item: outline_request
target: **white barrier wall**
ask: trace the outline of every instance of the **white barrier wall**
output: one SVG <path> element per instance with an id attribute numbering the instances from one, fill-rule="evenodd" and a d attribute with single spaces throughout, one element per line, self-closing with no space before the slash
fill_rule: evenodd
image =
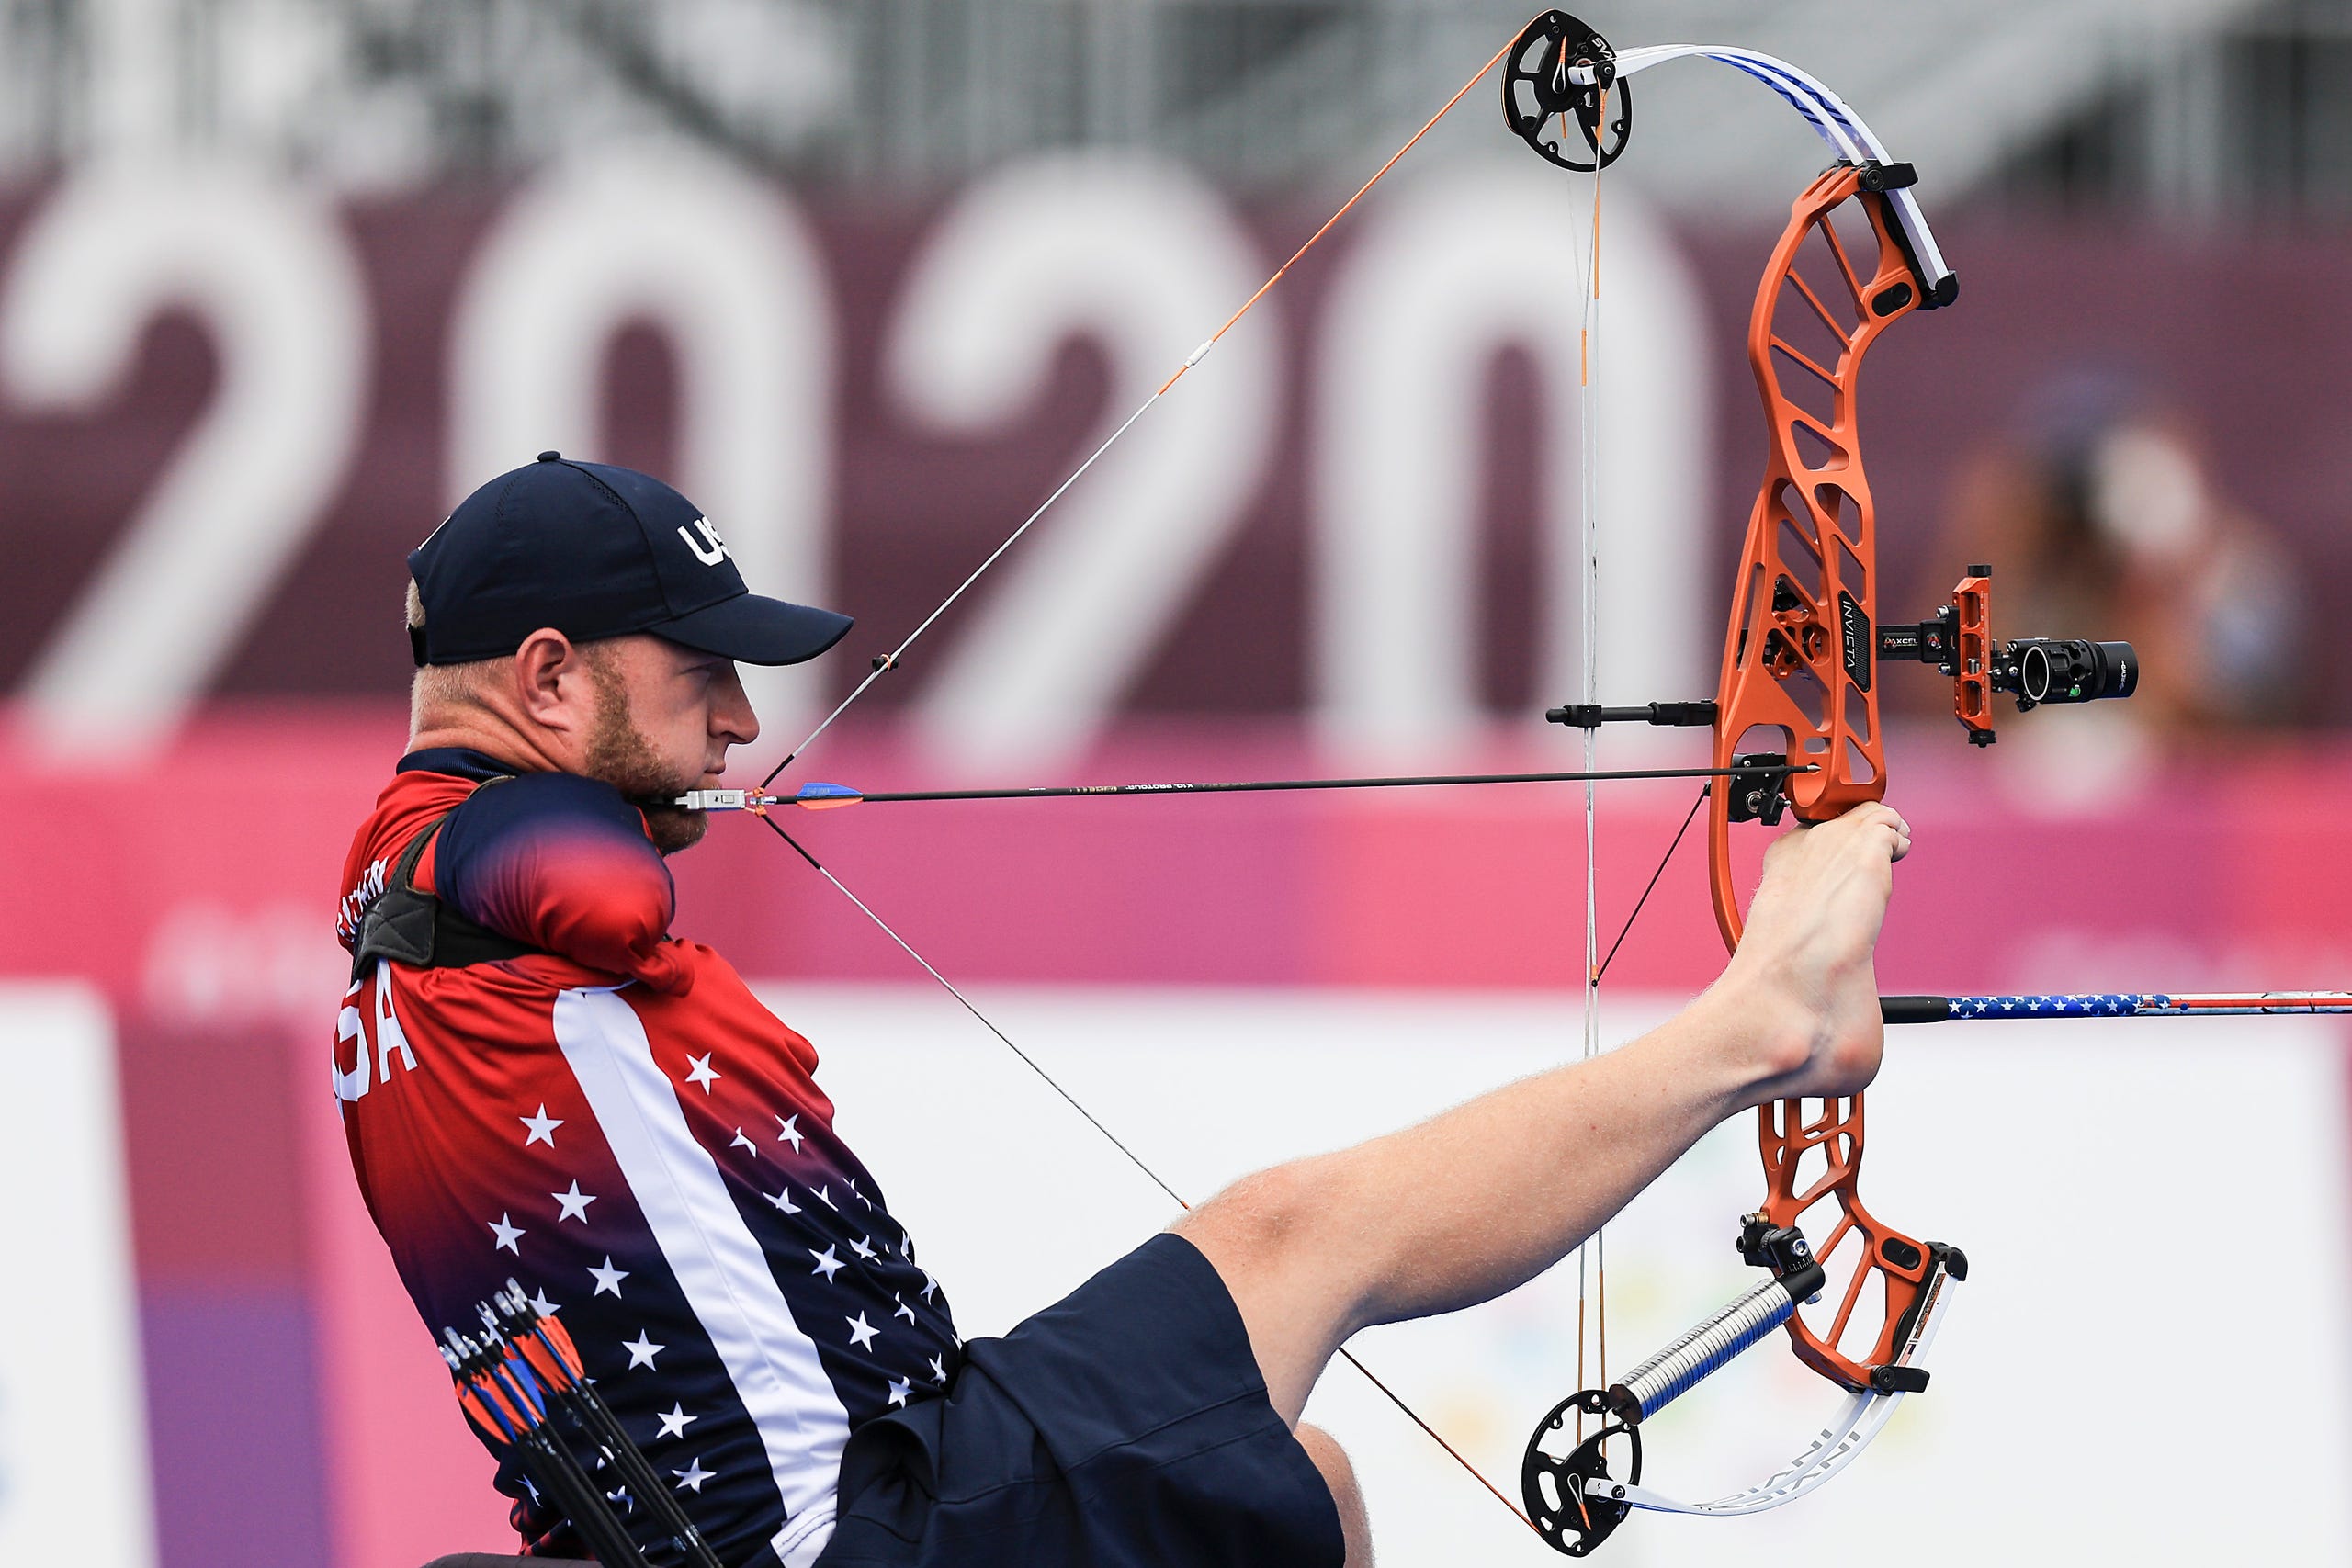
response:
<path id="1" fill-rule="evenodd" d="M 14 1568 L 152 1568 L 155 1562 L 139 1329 L 111 1019 L 96 992 L 76 984 L 0 983 L 0 1563 Z"/>
<path id="2" fill-rule="evenodd" d="M 1894 1225 L 1966 1247 L 1974 1268 L 1930 1359 L 1933 1387 L 1907 1403 L 1873 1449 L 1819 1495 L 1752 1520 L 1633 1517 L 1603 1550 L 1622 1568 L 1723 1562 L 1823 1539 L 1873 1541 L 1908 1564 L 2078 1563 L 2092 1554 L 2133 1564 L 2345 1562 L 2352 1553 L 2352 1416 L 2345 1329 L 2347 1151 L 2344 1040 L 2329 1021 L 2285 1019 L 1951 1027 L 1897 1032 L 1871 1105 L 1865 1199 Z M 1384 1131 L 1573 1052 L 1574 1002 L 1525 996 L 981 987 L 977 1002 L 1190 1200 L 1253 1168 Z M 1001 1331 L 1168 1221 L 1168 1203 L 1006 1052 L 936 990 L 770 987 L 769 1002 L 816 1043 L 844 1134 L 872 1167 L 970 1335 Z M 1573 1267 L 1478 1311 L 1363 1336 L 1363 1357 L 1510 1493 L 1529 1427 L 1576 1384 Z M 1738 1216 L 1761 1192 L 1751 1122 L 1740 1118 L 1676 1167 L 1608 1232 L 1611 1366 L 1620 1372 L 1750 1282 L 1730 1247 Z M 1327 1376 L 1308 1411 L 1354 1454 L 1390 1568 L 1556 1561 L 1342 1366 Z M 1647 1482 L 1690 1499 L 1751 1483 L 1802 1446 L 1839 1399 L 1772 1341 L 1652 1422 Z M 1605 1037 L 1624 1039 L 1664 1009 L 1621 1002 Z"/>

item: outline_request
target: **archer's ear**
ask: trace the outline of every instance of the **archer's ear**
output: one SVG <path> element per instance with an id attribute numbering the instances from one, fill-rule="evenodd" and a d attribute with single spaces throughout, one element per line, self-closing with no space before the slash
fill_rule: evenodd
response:
<path id="1" fill-rule="evenodd" d="M 516 698 L 524 715 L 544 728 L 567 733 L 585 733 L 593 717 L 594 690 L 584 651 L 554 628 L 541 628 L 526 638 L 514 657 L 514 676 Z"/>

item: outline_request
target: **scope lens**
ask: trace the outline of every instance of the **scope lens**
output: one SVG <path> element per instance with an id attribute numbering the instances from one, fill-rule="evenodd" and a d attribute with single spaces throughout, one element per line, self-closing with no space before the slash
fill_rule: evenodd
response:
<path id="1" fill-rule="evenodd" d="M 2016 659 L 2019 694 L 2033 704 L 2076 704 L 2104 699 L 2130 697 L 2136 689 L 2140 664 L 2131 645 L 2125 642 L 2096 642 L 2081 639 L 2020 639 L 2011 647 Z"/>

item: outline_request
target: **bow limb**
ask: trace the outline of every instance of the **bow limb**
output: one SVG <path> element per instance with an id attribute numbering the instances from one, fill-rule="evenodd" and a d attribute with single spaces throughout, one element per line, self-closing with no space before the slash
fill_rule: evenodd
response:
<path id="1" fill-rule="evenodd" d="M 1628 1484 L 1621 1494 L 1606 1493 L 1609 1498 L 1645 1511 L 1728 1517 L 1769 1511 L 1812 1492 L 1847 1466 L 1882 1430 L 1905 1395 L 1903 1389 L 1882 1393 L 1868 1389 L 1853 1392 L 1838 1413 L 1802 1450 L 1760 1482 L 1709 1501 L 1689 1504 L 1650 1488 Z M 1939 1276 L 1930 1303 L 1899 1352 L 1896 1364 L 1907 1367 L 1928 1351 L 1962 1273 L 1952 1271 Z"/>
<path id="2" fill-rule="evenodd" d="M 1947 1248 L 1936 1253 L 1917 1310 L 1909 1315 L 1890 1361 L 1871 1385 L 1852 1391 L 1842 1408 L 1796 1455 L 1754 1484 L 1706 1502 L 1689 1503 L 1641 1483 L 1645 1420 L 1791 1317 L 1798 1300 L 1824 1278 L 1795 1233 L 1757 1234 L 1761 1219 L 1751 1217 L 1748 1240 L 1759 1240 L 1787 1271 L 1749 1292 L 1608 1389 L 1583 1392 L 1556 1405 L 1531 1440 L 1521 1474 L 1528 1517 L 1546 1541 L 1568 1555 L 1584 1556 L 1601 1544 L 1632 1509 L 1726 1517 L 1767 1511 L 1813 1492 L 1849 1464 L 1883 1427 L 1905 1395 L 1926 1384 L 1917 1364 L 1932 1344 L 1954 1289 L 1967 1276 L 1965 1257 Z M 1555 1454 L 1545 1445 L 1571 1410 L 1614 1418 L 1566 1454 Z M 1625 1474 L 1612 1474 L 1604 1450 L 1613 1441 L 1624 1447 Z"/>
<path id="3" fill-rule="evenodd" d="M 1772 90 L 1805 118 L 1838 161 L 1860 166 L 1892 163 L 1885 148 L 1867 124 L 1838 95 L 1804 70 L 1769 54 L 1731 46 L 1671 44 L 1619 51 L 1613 61 L 1620 80 L 1657 64 L 1687 57 L 1711 60 L 1748 75 Z M 1946 263 L 1914 195 L 1907 187 L 1890 191 L 1894 233 L 1924 287 L 1924 306 L 1931 309 L 1952 302 L 1957 293 L 1957 276 Z"/>

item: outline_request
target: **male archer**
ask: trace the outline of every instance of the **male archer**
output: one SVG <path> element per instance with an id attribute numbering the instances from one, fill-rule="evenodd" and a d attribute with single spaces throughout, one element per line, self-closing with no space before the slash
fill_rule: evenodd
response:
<path id="1" fill-rule="evenodd" d="M 426 1327 L 469 1326 L 472 1306 L 511 1276 L 563 1317 L 598 1388 L 729 1568 L 969 1564 L 1361 1568 L 1372 1557 L 1363 1506 L 1344 1454 L 1299 1414 L 1329 1359 L 1362 1326 L 1456 1310 L 1509 1291 L 1560 1259 L 1717 1122 L 1760 1101 L 1859 1092 L 1875 1073 L 1883 1044 L 1871 953 L 1908 828 L 1876 804 L 1773 846 L 1741 946 L 1720 979 L 1672 1020 L 1620 1050 L 1527 1078 L 1383 1138 L 1246 1178 L 1001 1338 L 965 1340 L 873 1176 L 836 1134 L 810 1043 L 766 1010 L 717 951 L 671 935 L 674 893 L 663 858 L 698 841 L 705 818 L 670 802 L 719 783 L 730 751 L 760 732 L 735 668 L 812 660 L 842 637 L 846 617 L 750 593 L 715 528 L 682 495 L 643 474 L 548 454 L 479 489 L 409 558 L 414 680 L 411 747 L 352 844 L 338 928 L 355 961 L 338 1032 L 334 1073 L 356 1174 Z M 532 1551 L 577 1555 L 577 1545 L 510 1466 L 500 1474 Z M 625 1495 L 616 1505 L 650 1543 L 655 1527 Z"/>

